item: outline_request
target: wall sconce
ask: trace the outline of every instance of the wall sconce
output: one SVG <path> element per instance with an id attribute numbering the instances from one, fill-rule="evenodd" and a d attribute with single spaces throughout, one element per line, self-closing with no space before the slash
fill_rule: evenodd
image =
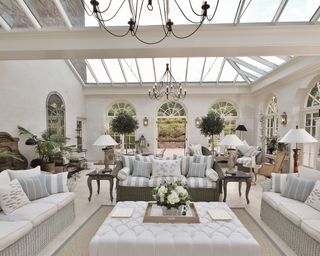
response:
<path id="1" fill-rule="evenodd" d="M 283 112 L 282 116 L 281 114 L 281 123 L 282 125 L 286 125 L 287 123 L 287 116 L 286 112 Z"/>
<path id="2" fill-rule="evenodd" d="M 148 118 L 146 117 L 145 116 L 143 120 L 143 124 L 146 128 L 148 125 Z"/>
<path id="3" fill-rule="evenodd" d="M 198 129 L 199 128 L 201 123 L 201 120 L 198 116 L 195 120 L 195 125 Z"/>

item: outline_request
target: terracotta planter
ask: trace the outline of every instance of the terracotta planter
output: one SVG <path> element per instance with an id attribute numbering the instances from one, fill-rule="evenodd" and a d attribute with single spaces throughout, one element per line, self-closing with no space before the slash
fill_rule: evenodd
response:
<path id="1" fill-rule="evenodd" d="M 41 164 L 41 169 L 42 171 L 54 173 L 55 171 L 55 164 L 54 162 L 52 163 L 45 163 Z"/>

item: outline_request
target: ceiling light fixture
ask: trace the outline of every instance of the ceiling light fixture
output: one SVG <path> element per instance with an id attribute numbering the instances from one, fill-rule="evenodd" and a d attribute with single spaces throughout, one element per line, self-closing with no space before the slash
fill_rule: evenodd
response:
<path id="1" fill-rule="evenodd" d="M 165 95 L 167 100 L 173 100 L 177 101 L 185 98 L 187 93 L 186 90 L 183 91 L 181 83 L 176 82 L 176 81 L 172 75 L 169 68 L 169 64 L 167 62 L 166 67 L 166 69 L 161 79 L 160 78 L 160 82 L 155 84 L 152 89 L 153 90 L 149 89 L 149 95 L 150 99 L 154 99 L 159 100 L 163 98 Z"/>
<path id="2" fill-rule="evenodd" d="M 114 1 L 110 0 L 106 6 L 102 11 L 99 6 L 101 4 L 96 0 L 89 1 L 92 6 L 86 4 L 85 0 L 81 0 L 84 9 L 89 16 L 94 16 L 104 30 L 116 37 L 123 37 L 130 33 L 141 42 L 150 45 L 159 43 L 172 34 L 175 37 L 179 39 L 184 39 L 189 37 L 196 33 L 204 22 L 206 20 L 211 21 L 215 15 L 219 4 L 219 0 L 217 0 L 214 12 L 210 18 L 208 15 L 208 10 L 211 6 L 205 1 L 202 3 L 200 12 L 198 14 L 192 5 L 191 0 L 189 0 L 189 10 L 185 9 L 186 4 L 178 4 L 176 0 L 172 1 L 171 5 L 172 5 L 174 1 L 175 6 L 170 6 L 168 0 L 162 2 L 157 0 L 154 5 L 152 0 L 144 1 L 134 0 L 128 0 L 129 9 L 130 9 L 131 15 L 127 23 L 129 24 L 128 30 L 119 35 L 110 30 L 110 22 L 119 15 L 120 17 L 121 9 L 128 7 L 125 3 L 127 0 L 119 1 Z M 140 19 L 144 11 L 151 13 L 152 17 L 160 17 L 161 21 L 161 30 L 163 33 L 162 37 L 155 41 L 149 42 L 143 39 L 142 38 L 138 31 L 140 26 Z M 174 29 L 174 17 L 171 17 L 170 8 L 178 9 L 183 16 L 189 23 L 194 24 L 195 27 L 192 31 L 185 35 L 178 35 Z M 194 16 L 200 17 L 200 21 L 195 21 L 188 17 L 186 13 L 190 13 Z M 145 8 L 142 4 L 147 3 Z"/>

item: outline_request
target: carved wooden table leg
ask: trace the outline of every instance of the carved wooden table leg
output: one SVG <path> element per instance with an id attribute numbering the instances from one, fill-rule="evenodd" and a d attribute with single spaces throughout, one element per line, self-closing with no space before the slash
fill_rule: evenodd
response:
<path id="1" fill-rule="evenodd" d="M 226 202 L 227 192 L 227 185 L 228 181 L 225 179 L 223 183 L 224 185 L 223 184 L 224 191 L 224 195 L 223 202 Z"/>
<path id="2" fill-rule="evenodd" d="M 250 178 L 246 180 L 246 199 L 248 205 L 250 202 L 248 197 L 251 186 L 251 178 Z"/>
<path id="3" fill-rule="evenodd" d="M 113 201 L 113 187 L 114 183 L 113 185 L 114 180 L 113 182 L 113 178 L 112 176 L 109 180 L 110 186 L 110 198 L 112 203 Z"/>
<path id="4" fill-rule="evenodd" d="M 242 194 L 241 193 L 242 181 L 239 181 L 238 184 L 239 196 L 240 198 Z"/>
<path id="5" fill-rule="evenodd" d="M 99 195 L 100 191 L 100 181 L 101 180 L 97 179 L 97 192 Z"/>
<path id="6" fill-rule="evenodd" d="M 92 191 L 92 177 L 88 176 L 87 180 L 87 184 L 89 189 L 89 195 L 88 200 L 91 201 Z"/>

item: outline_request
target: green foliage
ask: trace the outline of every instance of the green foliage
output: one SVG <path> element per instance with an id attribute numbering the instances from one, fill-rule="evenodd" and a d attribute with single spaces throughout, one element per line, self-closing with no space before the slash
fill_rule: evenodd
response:
<path id="1" fill-rule="evenodd" d="M 22 160 L 19 156 L 12 152 L 6 151 L 0 151 L 0 159 L 3 158 L 9 158 L 11 157 L 17 160 L 22 161 Z"/>
<path id="2" fill-rule="evenodd" d="M 181 119 L 177 118 L 174 118 L 170 119 L 163 119 L 158 121 L 159 123 L 159 141 L 184 141 L 185 139 L 185 121 Z"/>
<path id="3" fill-rule="evenodd" d="M 217 114 L 213 112 L 209 112 L 206 117 L 202 117 L 202 120 L 200 124 L 200 133 L 206 136 L 210 136 L 217 135 L 221 133 L 224 127 L 224 119 L 223 119 Z"/>
<path id="4" fill-rule="evenodd" d="M 127 113 L 122 111 L 118 115 L 112 119 L 111 123 L 112 131 L 122 134 L 129 134 L 133 132 L 137 129 L 138 129 L 138 121 Z"/>

